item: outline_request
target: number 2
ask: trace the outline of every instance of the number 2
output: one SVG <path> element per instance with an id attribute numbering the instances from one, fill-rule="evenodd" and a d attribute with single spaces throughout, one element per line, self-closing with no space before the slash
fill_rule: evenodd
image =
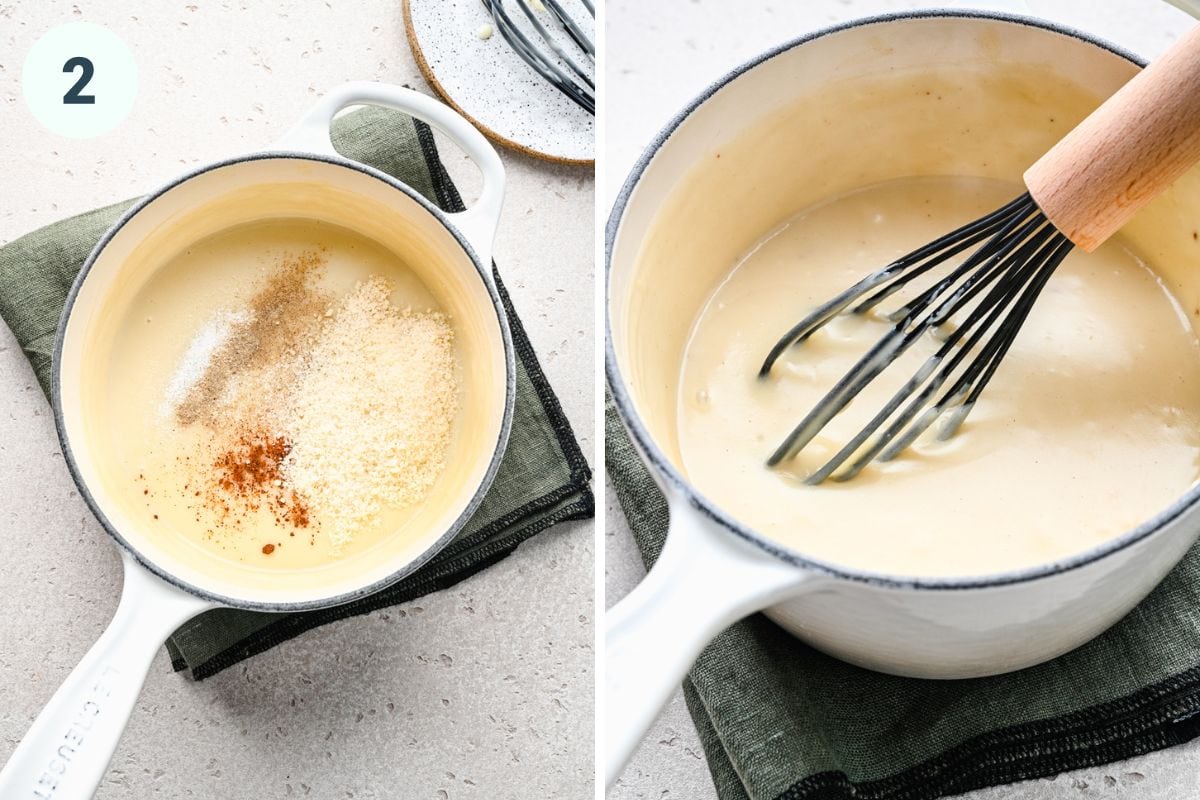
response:
<path id="1" fill-rule="evenodd" d="M 63 73 L 72 73 L 79 67 L 82 71 L 80 77 L 63 97 L 63 104 L 95 104 L 95 95 L 81 95 L 80 92 L 87 86 L 94 74 L 94 64 L 87 58 L 78 56 L 70 59 L 63 66 Z"/>

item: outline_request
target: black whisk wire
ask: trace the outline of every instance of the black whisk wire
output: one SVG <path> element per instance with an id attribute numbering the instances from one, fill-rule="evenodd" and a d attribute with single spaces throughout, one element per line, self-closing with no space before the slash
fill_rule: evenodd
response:
<path id="1" fill-rule="evenodd" d="M 553 13 L 575 44 L 594 62 L 595 50 L 594 44 L 578 24 L 565 10 L 557 0 L 543 0 L 544 5 Z M 594 8 L 590 0 L 581 0 L 587 10 L 594 18 Z M 590 85 L 594 85 L 589 77 L 584 76 Z"/>
<path id="2" fill-rule="evenodd" d="M 979 297 L 962 322 L 947 332 L 938 348 L 869 422 L 830 459 L 804 479 L 810 484 L 852 478 L 874 460 L 893 460 L 946 412 L 952 409 L 939 434 L 946 439 L 959 428 L 1007 353 L 1044 286 L 1074 245 L 1051 225 L 1027 193 L 1002 208 L 900 258 L 818 307 L 789 331 L 773 346 L 758 374 L 763 379 L 784 351 L 801 343 L 865 295 L 850 313 L 863 314 L 943 263 L 976 247 L 962 263 L 886 318 L 894 324 L 809 412 L 767 460 L 770 467 L 797 456 L 858 394 L 922 336 L 945 323 Z M 845 461 L 858 454 L 847 468 L 838 473 Z M 940 389 L 950 387 L 929 407 Z"/>
<path id="3" fill-rule="evenodd" d="M 492 16 L 497 31 L 519 57 L 549 84 L 590 114 L 595 115 L 595 83 L 587 69 L 568 53 L 545 26 L 527 0 L 514 0 L 538 35 L 541 45 L 529 37 L 515 24 L 505 8 L 504 0 L 481 0 Z M 541 0 L 570 38 L 583 53 L 588 62 L 594 64 L 594 43 L 557 0 Z M 590 14 L 594 17 L 594 6 L 585 0 L 584 4 Z M 566 64 L 566 69 L 561 68 L 560 63 Z"/>
<path id="4" fill-rule="evenodd" d="M 1018 214 L 1029 213 L 1024 200 L 1028 198 L 1031 205 L 1033 201 L 1025 195 L 988 216 L 968 224 L 900 258 L 868 276 L 817 308 L 794 326 L 772 347 L 759 371 L 759 377 L 767 376 L 776 361 L 791 346 L 801 343 L 863 295 L 895 277 L 904 275 L 911 268 L 913 273 L 908 279 L 919 276 L 970 246 L 964 242 L 974 243 L 993 236 Z M 872 304 L 854 309 L 860 313 L 869 310 Z M 897 284 L 896 289 L 903 288 L 904 282 Z"/>

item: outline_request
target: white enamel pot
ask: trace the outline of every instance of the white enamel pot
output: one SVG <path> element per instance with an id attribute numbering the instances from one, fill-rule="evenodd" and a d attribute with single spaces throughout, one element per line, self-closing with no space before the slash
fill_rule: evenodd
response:
<path id="1" fill-rule="evenodd" d="M 282 613 L 330 606 L 364 597 L 411 574 L 451 540 L 480 503 L 496 472 L 507 441 L 515 394 L 515 364 L 508 324 L 491 272 L 491 250 L 503 200 L 504 170 L 495 150 L 476 129 L 444 105 L 415 91 L 365 81 L 333 88 L 276 147 L 194 170 L 141 200 L 106 233 L 86 262 L 69 295 L 59 327 L 54 368 L 53 404 L 63 452 L 82 496 L 123 552 L 124 590 L 113 621 L 35 720 L 0 774 L 0 797 L 83 800 L 94 795 L 142 686 L 154 653 L 178 626 L 201 612 L 221 606 Z M 179 548 L 130 513 L 131 501 L 110 486 L 97 442 L 105 425 L 92 402 L 96 370 L 89 366 L 108 313 L 137 290 L 170 253 L 230 226 L 275 217 L 308 218 L 348 228 L 390 249 L 415 270 L 453 321 L 465 369 L 461 428 L 416 532 L 406 534 L 292 583 L 288 575 L 218 570 L 193 548 Z M 340 156 L 332 147 L 328 126 L 339 110 L 363 103 L 404 111 L 438 129 L 464 150 L 483 172 L 480 200 L 463 213 L 444 213 L 395 178 Z"/>
<path id="2" fill-rule="evenodd" d="M 1193 488 L 1152 518 L 1093 550 L 1021 571 L 955 578 L 870 573 L 780 546 L 728 514 L 691 484 L 680 462 L 676 426 L 677 380 L 690 325 L 710 292 L 734 262 L 766 233 L 814 202 L 869 184 L 913 174 L 978 175 L 1013 180 L 1061 135 L 1064 123 L 1027 98 L 988 97 L 986 87 L 949 102 L 970 119 L 905 112 L 903 98 L 860 104 L 862 117 L 829 126 L 825 121 L 836 112 L 806 107 L 803 100 L 833 86 L 851 95 L 874 76 L 904 72 L 1031 70 L 1034 87 L 1079 86 L 1099 103 L 1136 73 L 1138 59 L 1084 34 L 1034 19 L 984 12 L 929 11 L 876 17 L 822 31 L 771 51 L 720 80 L 684 109 L 655 139 L 631 173 L 611 213 L 606 236 L 607 299 L 606 376 L 626 429 L 669 503 L 670 525 L 663 552 L 643 582 L 607 613 L 604 708 L 606 780 L 611 784 L 702 648 L 730 623 L 759 610 L 809 645 L 859 666 L 901 675 L 943 679 L 993 675 L 1043 662 L 1077 647 L 1118 621 L 1168 573 L 1200 534 L 1200 489 Z M 1200 217 L 1200 170 L 1193 170 L 1124 230 L 1132 242 L 1172 269 L 1162 275 L 1187 309 L 1200 297 L 1193 232 Z M 923 141 L 941 172 L 919 172 L 903 141 Z M 896 509 L 897 535 L 936 509 Z M 733 147 L 750 130 L 764 132 L 765 152 Z M 702 211 L 705 224 L 688 225 Z"/>

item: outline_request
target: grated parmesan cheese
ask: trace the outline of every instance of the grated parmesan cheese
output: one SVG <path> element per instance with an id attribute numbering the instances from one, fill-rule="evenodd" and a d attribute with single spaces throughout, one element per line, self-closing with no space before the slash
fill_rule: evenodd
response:
<path id="1" fill-rule="evenodd" d="M 281 467 L 284 480 L 303 495 L 335 548 L 348 543 L 356 532 L 374 523 L 384 508 L 410 506 L 421 501 L 431 489 L 445 462 L 458 401 L 452 329 L 443 313 L 400 310 L 390 303 L 388 283 L 377 277 L 362 282 L 335 303 L 306 355 L 279 428 L 292 446 Z"/>

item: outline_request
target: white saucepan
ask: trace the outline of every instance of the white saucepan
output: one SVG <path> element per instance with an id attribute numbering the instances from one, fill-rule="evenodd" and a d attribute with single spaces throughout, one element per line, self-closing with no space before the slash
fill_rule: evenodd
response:
<path id="1" fill-rule="evenodd" d="M 514 400 L 514 359 L 508 324 L 491 273 L 491 250 L 503 200 L 504 170 L 496 152 L 470 124 L 441 103 L 410 90 L 376 83 L 349 83 L 331 90 L 276 147 L 203 167 L 176 180 L 138 202 L 105 235 L 89 257 L 69 294 L 59 327 L 53 378 L 53 405 L 63 452 L 82 496 L 124 553 L 124 590 L 112 623 L 46 706 L 0 773 L 0 797 L 81 800 L 92 796 L 101 779 L 159 646 L 182 622 L 217 606 L 286 613 L 329 606 L 360 598 L 408 576 L 446 545 L 473 513 L 493 479 L 507 441 Z M 113 308 L 128 300 L 163 264 L 163 256 L 233 225 L 270 218 L 310 219 L 345 227 L 387 248 L 415 270 L 453 322 L 463 364 L 461 424 L 443 472 L 420 512 L 419 535 L 392 536 L 380 546 L 289 582 L 289 575 L 222 569 L 133 520 L 132 500 L 111 489 L 104 473 L 108 467 L 96 438 L 104 423 L 93 400 L 104 377 L 88 366 L 101 357 L 94 345 Z M 330 142 L 329 125 L 339 110 L 358 104 L 385 105 L 424 120 L 461 146 L 483 172 L 480 200 L 463 213 L 444 213 L 393 177 L 338 155 Z"/>
<path id="2" fill-rule="evenodd" d="M 876 17 L 822 31 L 767 53 L 719 81 L 679 114 L 652 143 L 629 177 L 613 209 L 607 231 L 607 379 L 619 414 L 670 505 L 670 527 L 664 550 L 645 580 L 607 614 L 604 760 L 610 785 L 706 642 L 731 623 L 757 610 L 816 648 L 857 665 L 909 677 L 952 678 L 992 675 L 1036 664 L 1077 647 L 1118 621 L 1166 575 L 1200 534 L 1200 488 L 1193 488 L 1152 518 L 1109 542 L 1061 561 L 1012 572 L 956 578 L 878 574 L 816 559 L 771 541 L 724 511 L 691 485 L 680 461 L 675 419 L 678 376 L 689 326 L 716 283 L 761 236 L 815 202 L 859 187 L 914 174 L 975 175 L 1013 180 L 1061 135 L 1043 114 L 1020 110 L 1021 98 L 972 96 L 958 105 L 972 110 L 970 121 L 903 112 L 904 100 L 881 100 L 841 127 L 820 125 L 825 108 L 805 107 L 804 100 L 831 86 L 852 86 L 890 72 L 959 69 L 967 71 L 1034 70 L 1037 86 L 1070 83 L 1094 94 L 1097 104 L 1136 74 L 1138 59 L 1079 32 L 1025 17 L 979 12 L 929 11 Z M 1200 280 L 1193 232 L 1200 218 L 1200 170 L 1193 170 L 1124 230 L 1132 244 L 1153 253 L 1174 293 L 1189 309 L 1200 297 Z M 769 136 L 772 150 L 739 163 L 740 173 L 720 165 L 717 155 L 744 133 L 792 108 L 788 133 Z M 902 144 L 916 140 L 937 151 L 937 172 L 922 172 Z M 897 529 L 916 523 L 928 509 L 897 509 Z M 683 210 L 702 207 L 709 226 L 691 226 Z M 671 203 L 673 192 L 687 183 L 687 202 Z"/>

